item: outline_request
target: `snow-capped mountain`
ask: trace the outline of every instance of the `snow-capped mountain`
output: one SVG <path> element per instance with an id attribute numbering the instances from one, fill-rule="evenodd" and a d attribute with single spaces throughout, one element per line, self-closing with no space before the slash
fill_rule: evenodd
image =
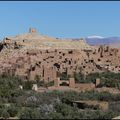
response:
<path id="1" fill-rule="evenodd" d="M 94 38 L 96 38 L 101 39 L 105 37 L 99 36 L 93 35 L 95 36 L 90 36 L 86 37 L 91 39 Z"/>
<path id="2" fill-rule="evenodd" d="M 114 45 L 112 44 L 117 45 L 119 45 L 120 47 L 120 37 L 104 37 L 95 35 L 93 36 L 83 37 L 81 37 L 85 39 L 88 44 L 93 45 L 106 45 L 104 44 L 109 45 Z M 69 38 L 68 40 L 72 39 L 73 40 L 80 40 L 80 38 Z"/>
<path id="3" fill-rule="evenodd" d="M 120 41 L 120 37 L 110 37 L 106 38 L 99 36 L 89 36 L 91 37 L 87 37 L 85 38 L 87 42 L 88 43 L 92 45 L 99 45 L 102 44 L 100 45 L 107 44 L 117 44 L 118 43 L 119 45 Z"/>

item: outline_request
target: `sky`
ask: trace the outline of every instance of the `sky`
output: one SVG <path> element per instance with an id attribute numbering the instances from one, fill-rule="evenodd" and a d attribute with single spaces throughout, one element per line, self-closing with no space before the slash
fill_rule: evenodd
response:
<path id="1" fill-rule="evenodd" d="M 40 33 L 54 37 L 65 38 L 77 38 L 91 36 L 97 35 L 98 36 L 107 37 L 116 36 L 120 36 L 120 2 L 118 1 L 48 1 L 15 1 L 9 1 L 0 1 L 0 39 L 2 39 L 7 36 L 14 36 L 18 34 L 20 34 L 27 33 L 30 27 L 36 28 Z"/>

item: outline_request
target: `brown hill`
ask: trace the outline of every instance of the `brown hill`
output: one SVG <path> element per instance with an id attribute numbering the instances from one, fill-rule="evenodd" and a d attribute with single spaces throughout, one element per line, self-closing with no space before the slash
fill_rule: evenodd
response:
<path id="1" fill-rule="evenodd" d="M 120 65 L 119 67 L 120 59 L 120 53 L 119 49 L 115 48 L 112 48 L 108 46 L 96 46 L 98 47 L 88 45 L 84 39 L 79 40 L 79 41 L 61 39 L 45 36 L 40 34 L 35 30 L 37 29 L 30 29 L 28 34 L 18 35 L 14 37 L 6 37 L 0 44 L 0 74 L 8 74 L 17 75 L 25 79 L 34 80 L 37 74 L 39 76 L 46 81 L 51 81 L 55 79 L 60 73 L 67 72 L 65 73 L 72 76 L 74 72 L 78 72 L 80 71 L 86 74 L 93 72 L 101 72 L 105 71 L 120 72 Z"/>

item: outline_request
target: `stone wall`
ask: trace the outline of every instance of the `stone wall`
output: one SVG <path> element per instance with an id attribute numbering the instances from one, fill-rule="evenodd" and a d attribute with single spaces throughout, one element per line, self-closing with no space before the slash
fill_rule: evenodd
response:
<path id="1" fill-rule="evenodd" d="M 77 88 L 77 89 L 85 91 L 86 90 L 91 90 L 95 88 L 95 84 L 91 83 L 80 83 L 82 84 L 78 83 L 80 84 L 75 84 L 75 88 Z"/>
<path id="2" fill-rule="evenodd" d="M 67 85 L 71 88 L 75 88 L 75 82 L 74 78 L 70 78 L 69 80 L 60 80 L 60 78 L 56 78 L 54 81 L 55 84 L 53 85 L 56 87 L 58 87 L 63 83 L 69 84 Z"/>

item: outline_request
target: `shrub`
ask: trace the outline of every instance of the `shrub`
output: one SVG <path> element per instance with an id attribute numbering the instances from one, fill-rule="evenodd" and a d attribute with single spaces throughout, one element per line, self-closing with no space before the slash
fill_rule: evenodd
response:
<path id="1" fill-rule="evenodd" d="M 69 80 L 69 74 L 68 76 L 66 72 L 64 72 L 60 74 L 60 79 L 63 80 Z"/>
<path id="2" fill-rule="evenodd" d="M 31 81 L 27 81 L 29 80 L 23 82 L 23 88 L 26 90 L 31 90 L 32 88 L 32 86 L 33 82 Z"/>
<path id="3" fill-rule="evenodd" d="M 47 85 L 45 86 L 49 87 L 54 85 L 54 81 L 51 81 L 45 84 Z"/>
<path id="4" fill-rule="evenodd" d="M 60 113 L 57 112 L 53 112 L 49 114 L 49 118 L 52 119 L 64 119 L 63 115 Z"/>
<path id="5" fill-rule="evenodd" d="M 19 79 L 17 77 L 7 76 L 0 76 L 0 95 L 1 97 L 5 97 L 8 98 L 13 90 L 18 89 L 19 83 Z"/>
<path id="6" fill-rule="evenodd" d="M 76 82 L 79 83 L 84 83 L 85 82 L 84 75 L 85 74 L 79 73 L 74 73 L 74 77 Z"/>
<path id="7" fill-rule="evenodd" d="M 94 73 L 91 73 L 87 75 L 86 76 L 86 81 L 89 81 L 95 83 L 96 82 L 96 78 L 101 78 L 100 73 L 96 73 L 98 72 Z"/>
<path id="8" fill-rule="evenodd" d="M 18 108 L 17 107 L 16 108 L 13 104 L 9 106 L 7 112 L 9 113 L 10 117 L 15 117 L 16 116 L 18 112 Z"/>
<path id="9" fill-rule="evenodd" d="M 21 112 L 19 116 L 20 119 L 44 119 L 43 116 L 37 109 L 26 108 L 22 111 Z"/>
<path id="10" fill-rule="evenodd" d="M 10 117 L 10 116 L 6 109 L 4 109 L 1 115 L 2 117 L 6 119 Z"/>

